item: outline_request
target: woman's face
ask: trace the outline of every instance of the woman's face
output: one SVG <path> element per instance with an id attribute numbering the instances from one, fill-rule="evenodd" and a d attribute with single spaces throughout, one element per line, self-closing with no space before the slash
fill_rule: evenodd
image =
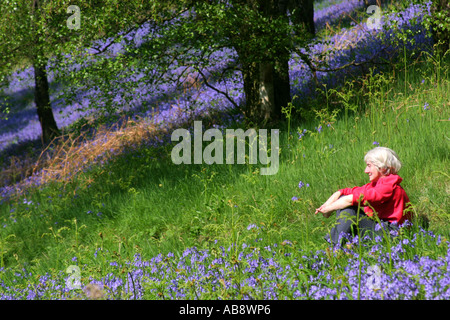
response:
<path id="1" fill-rule="evenodd" d="M 378 171 L 377 167 L 370 162 L 366 162 L 366 164 L 365 173 L 368 174 L 369 178 L 371 182 L 375 182 L 383 175 Z"/>

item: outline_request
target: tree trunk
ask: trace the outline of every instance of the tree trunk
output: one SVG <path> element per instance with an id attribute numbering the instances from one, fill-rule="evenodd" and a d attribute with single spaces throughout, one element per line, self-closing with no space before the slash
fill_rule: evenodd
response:
<path id="1" fill-rule="evenodd" d="M 42 41 L 36 31 L 35 33 L 36 36 L 33 50 L 34 52 L 32 59 L 34 69 L 35 87 L 35 102 L 42 133 L 42 140 L 44 144 L 48 143 L 60 134 L 50 104 L 49 87 L 46 69 L 47 61 L 42 53 L 41 47 Z M 34 0 L 32 6 L 32 14 L 34 17 L 33 21 L 38 21 L 38 18 L 40 9 L 38 0 Z"/>
<path id="2" fill-rule="evenodd" d="M 244 61 L 247 59 L 243 57 L 244 53 L 240 53 L 240 57 L 243 61 L 242 65 L 243 81 L 244 92 L 246 100 L 243 112 L 245 117 L 248 122 L 252 122 L 260 124 L 266 123 L 270 117 L 272 112 L 271 107 L 271 103 L 273 103 L 273 92 L 269 92 L 265 83 L 265 79 L 270 79 L 270 75 L 266 72 L 270 69 L 257 62 Z"/>
<path id="3" fill-rule="evenodd" d="M 50 104 L 49 87 L 46 69 L 46 65 L 43 63 L 38 63 L 36 59 L 34 63 L 35 87 L 35 102 L 38 116 L 42 131 L 42 139 L 45 144 L 49 142 L 60 134 Z"/>
<path id="4" fill-rule="evenodd" d="M 274 78 L 273 85 L 274 83 L 275 115 L 276 119 L 281 118 L 282 114 L 282 108 L 287 106 L 290 101 L 291 103 L 291 89 L 289 69 L 289 64 L 291 53 L 284 48 L 279 50 L 278 59 L 273 67 L 274 71 Z"/>
<path id="5" fill-rule="evenodd" d="M 263 125 L 272 122 L 280 120 L 282 115 L 281 111 L 283 107 L 287 106 L 291 99 L 290 94 L 289 67 L 288 62 L 289 55 L 286 56 L 282 63 L 274 60 L 261 61 L 255 62 L 244 62 L 246 59 L 242 51 L 239 55 L 243 62 L 242 67 L 244 87 L 244 92 L 246 99 L 244 110 L 244 114 L 247 120 Z"/>
<path id="6" fill-rule="evenodd" d="M 263 125 L 269 122 L 274 122 L 282 119 L 282 108 L 287 106 L 291 99 L 289 69 L 290 52 L 288 48 L 283 47 L 278 49 L 273 56 L 265 56 L 263 50 L 259 54 L 260 61 L 254 62 L 250 60 L 253 53 L 247 52 L 246 48 L 236 48 L 243 66 L 244 91 L 246 99 L 246 104 L 244 112 L 245 117 L 249 120 Z M 261 14 L 270 19 L 280 18 L 285 18 L 288 24 L 288 18 L 287 14 L 288 10 L 293 14 L 293 22 L 303 26 L 303 30 L 307 30 L 311 37 L 315 35 L 315 30 L 313 17 L 314 13 L 313 6 L 313 0 L 282 0 L 278 1 L 272 0 L 259 0 Z M 240 35 L 245 39 L 255 35 L 248 34 L 245 30 L 241 30 Z"/>
<path id="7" fill-rule="evenodd" d="M 308 32 L 311 38 L 315 36 L 314 11 L 314 0 L 287 0 L 286 4 L 287 8 L 291 13 L 293 17 L 292 22 L 297 25 L 304 28 Z"/>

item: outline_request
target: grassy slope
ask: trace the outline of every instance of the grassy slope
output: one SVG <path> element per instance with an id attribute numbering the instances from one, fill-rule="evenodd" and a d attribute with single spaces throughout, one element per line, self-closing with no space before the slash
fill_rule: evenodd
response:
<path id="1" fill-rule="evenodd" d="M 377 78 L 382 85 L 371 85 L 376 78 L 367 77 L 362 91 L 343 89 L 341 93 L 362 111 L 355 115 L 350 110 L 345 118 L 343 109 L 335 119 L 331 110 L 321 112 L 322 117 L 312 117 L 301 121 L 292 119 L 290 125 L 292 135 L 288 147 L 287 122 L 280 129 L 281 144 L 280 169 L 275 176 L 260 176 L 256 166 L 238 165 L 174 165 L 169 157 L 172 146 L 159 150 L 145 149 L 118 157 L 114 163 L 94 168 L 69 184 L 56 183 L 9 204 L 0 206 L 0 217 L 3 227 L 0 233 L 0 250 L 3 266 L 14 266 L 18 262 L 37 264 L 42 272 L 66 269 L 74 255 L 83 263 L 96 265 L 92 257 L 97 248 L 109 249 L 119 259 L 130 259 L 136 251 L 148 257 L 161 252 L 180 252 L 187 246 L 207 247 L 210 241 L 218 240 L 226 246 L 234 242 L 246 242 L 258 237 L 262 243 L 270 244 L 288 239 L 307 249 L 326 247 L 322 237 L 334 220 L 314 215 L 314 209 L 324 202 L 332 192 L 342 187 L 366 184 L 363 159 L 364 153 L 373 147 L 374 140 L 397 151 L 404 165 L 400 173 L 404 180 L 403 184 L 418 212 L 428 215 L 431 230 L 446 234 L 450 223 L 448 195 L 450 189 L 447 170 L 449 145 L 448 118 L 450 85 L 447 70 L 440 70 L 437 81 L 437 61 L 428 60 L 420 67 L 409 66 L 407 71 L 408 81 L 405 87 L 403 71 Z M 308 106 L 319 111 L 326 104 L 323 99 Z M 339 106 L 339 99 L 333 94 L 328 102 L 332 106 Z M 310 130 L 300 141 L 295 131 Z M 310 186 L 298 189 L 299 180 Z M 261 229 L 246 229 L 253 223 Z M 320 134 L 314 129 L 323 125 L 323 130 Z M 424 111 L 425 102 L 431 107 Z M 299 201 L 290 200 L 296 195 Z"/>
<path id="2" fill-rule="evenodd" d="M 26 204 L 23 199 L 0 207 L 4 227 L 1 234 L 4 267 L 27 262 L 37 263 L 43 271 L 51 269 L 63 270 L 74 256 L 88 264 L 96 248 L 108 249 L 120 258 L 131 258 L 136 251 L 150 257 L 160 252 L 180 252 L 188 246 L 208 247 L 209 241 L 218 240 L 226 244 L 247 242 L 256 237 L 255 229 L 246 229 L 253 223 L 260 228 L 258 235 L 263 243 L 269 244 L 289 239 L 306 248 L 323 248 L 326 244 L 321 237 L 335 220 L 314 216 L 314 209 L 327 199 L 330 194 L 339 188 L 364 184 L 368 181 L 364 173 L 363 154 L 373 147 L 374 140 L 397 151 L 404 165 L 400 173 L 404 180 L 403 185 L 419 213 L 424 213 L 431 220 L 430 229 L 446 234 L 449 225 L 448 180 L 448 120 L 448 102 L 445 98 L 450 90 L 448 78 L 436 82 L 432 62 L 427 62 L 426 66 L 409 72 L 409 84 L 405 95 L 402 77 L 390 81 L 381 87 L 369 89 L 366 81 L 365 92 L 382 93 L 363 102 L 367 110 L 354 117 L 351 112 L 346 120 L 340 115 L 335 120 L 330 112 L 324 112 L 323 122 L 318 118 L 290 124 L 292 135 L 288 146 L 287 128 L 280 128 L 281 155 L 279 172 L 272 176 L 260 176 L 256 166 L 242 165 L 174 165 L 169 157 L 172 146 L 159 150 L 145 149 L 119 157 L 114 163 L 93 169 L 67 185 L 59 183 L 28 195 Z M 305 128 L 310 131 L 299 141 L 295 132 Z M 299 180 L 310 186 L 298 189 Z M 315 130 L 321 123 L 324 129 L 320 134 Z M 296 196 L 301 200 L 291 201 L 292 196 Z M 355 92 L 343 91 L 356 97 Z M 425 102 L 431 107 L 424 111 Z"/>

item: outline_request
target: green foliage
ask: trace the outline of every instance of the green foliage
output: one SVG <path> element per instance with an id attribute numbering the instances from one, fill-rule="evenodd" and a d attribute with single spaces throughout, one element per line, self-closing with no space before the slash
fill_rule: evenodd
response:
<path id="1" fill-rule="evenodd" d="M 127 105 L 131 97 L 124 92 L 134 92 L 134 98 L 142 93 L 142 84 L 146 87 L 145 95 L 152 95 L 158 84 L 172 85 L 180 91 L 197 83 L 203 82 L 214 88 L 214 83 L 232 77 L 237 71 L 245 72 L 247 66 L 256 66 L 261 63 L 273 63 L 278 71 L 280 64 L 294 47 L 303 45 L 308 38 L 300 25 L 290 23 L 285 12 L 273 14 L 270 9 L 276 8 L 273 1 L 261 0 L 257 1 L 231 1 L 226 3 L 222 1 L 175 1 L 146 11 L 141 9 L 139 14 L 130 15 L 130 20 L 134 19 L 120 36 L 109 35 L 108 44 L 121 44 L 123 50 L 114 54 L 112 58 L 101 49 L 91 55 L 79 50 L 72 53 L 69 61 L 61 58 L 60 65 L 77 64 L 83 66 L 74 72 L 63 69 L 58 73 L 68 89 L 62 94 L 69 103 L 75 100 L 80 90 L 94 89 L 95 93 L 91 100 L 91 106 L 110 113 L 115 110 L 114 97 L 121 96 Z M 237 55 L 230 64 L 216 70 L 217 61 L 225 57 L 213 57 L 219 52 L 235 48 Z M 135 47 L 133 36 L 127 38 L 145 24 L 152 31 L 142 36 L 142 43 Z M 247 73 L 248 77 L 244 75 L 244 82 L 259 81 L 259 74 Z M 225 93 L 221 92 L 236 107 L 241 107 Z M 115 25 L 114 17 L 108 24 Z M 136 81 L 128 80 L 136 75 Z M 106 18 L 109 13 L 103 13 Z M 106 34 L 102 39 L 108 39 Z"/>
<path id="2" fill-rule="evenodd" d="M 427 20 L 426 22 L 430 27 L 432 31 L 434 39 L 437 44 L 437 52 L 441 55 L 447 54 L 450 49 L 450 5 L 448 1 L 440 0 L 434 0 L 432 6 L 432 12 L 431 21 Z"/>
<path id="3" fill-rule="evenodd" d="M 413 3 L 427 4 L 431 14 L 424 17 L 423 23 L 427 31 L 429 36 L 432 36 L 435 42 L 436 48 L 435 46 L 436 51 L 440 56 L 445 55 L 450 48 L 450 3 L 445 0 L 433 0 L 429 1 L 423 0 L 414 0 Z M 403 5 L 407 5 L 407 3 L 403 1 Z M 409 4 L 412 1 L 408 1 Z"/>
<path id="4" fill-rule="evenodd" d="M 82 83 L 94 71 L 98 72 L 100 80 L 104 75 L 107 82 L 118 75 L 123 67 L 123 62 L 100 58 L 95 70 L 78 68 L 85 64 L 86 52 L 97 40 L 111 39 L 119 43 L 125 34 L 147 20 L 161 20 L 160 16 L 172 10 L 172 2 L 147 1 L 131 0 L 133 1 L 99 0 L 83 1 L 75 5 L 79 8 L 80 28 L 69 28 L 68 21 L 71 16 L 67 10 L 72 3 L 68 0 L 44 1 L 26 1 L 9 0 L 1 2 L 0 11 L 0 75 L 0 83 L 4 86 L 8 84 L 8 76 L 11 72 L 28 67 L 34 64 L 47 66 L 50 72 L 54 72 L 55 80 L 64 85 Z M 69 90 L 60 96 L 66 98 L 68 104 L 73 102 L 74 95 Z M 71 70 L 72 63 L 80 62 L 77 68 Z M 111 111 L 111 98 L 105 108 Z M 177 5 L 183 5 L 184 1 L 178 0 Z"/>

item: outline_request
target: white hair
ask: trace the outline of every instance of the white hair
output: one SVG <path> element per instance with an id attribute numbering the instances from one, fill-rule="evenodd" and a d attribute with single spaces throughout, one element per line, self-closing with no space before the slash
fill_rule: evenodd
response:
<path id="1" fill-rule="evenodd" d="M 372 163 L 376 168 L 377 166 L 378 171 L 385 175 L 392 174 L 397 174 L 400 169 L 401 169 L 402 165 L 395 151 L 385 147 L 377 147 L 369 151 L 368 151 L 364 158 L 364 161 Z"/>

